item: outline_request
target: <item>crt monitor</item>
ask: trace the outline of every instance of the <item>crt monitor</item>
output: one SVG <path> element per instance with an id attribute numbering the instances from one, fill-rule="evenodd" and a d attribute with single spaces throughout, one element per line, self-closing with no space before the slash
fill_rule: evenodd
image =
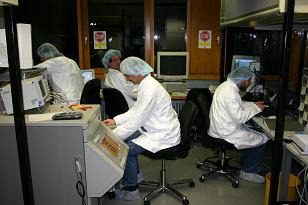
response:
<path id="1" fill-rule="evenodd" d="M 85 70 L 81 70 L 81 72 L 84 83 L 85 84 L 90 80 L 95 79 L 95 74 L 94 69 L 87 69 Z"/>
<path id="2" fill-rule="evenodd" d="M 244 66 L 247 67 L 254 69 L 256 71 L 260 71 L 260 57 L 256 56 L 237 55 L 234 55 L 232 60 L 232 64 L 231 71 L 233 71 L 233 70 Z"/>
<path id="3" fill-rule="evenodd" d="M 166 81 L 181 81 L 185 79 L 188 79 L 189 71 L 189 53 L 187 52 L 174 52 L 160 51 L 162 52 L 157 52 L 157 75 L 159 79 L 162 79 Z"/>

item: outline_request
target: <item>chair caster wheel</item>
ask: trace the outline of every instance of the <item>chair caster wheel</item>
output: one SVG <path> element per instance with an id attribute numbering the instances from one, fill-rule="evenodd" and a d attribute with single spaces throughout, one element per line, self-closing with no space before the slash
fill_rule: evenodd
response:
<path id="1" fill-rule="evenodd" d="M 199 182 L 204 182 L 205 180 L 205 176 L 202 175 L 199 179 Z"/>
<path id="2" fill-rule="evenodd" d="M 232 185 L 233 188 L 238 188 L 239 184 L 239 182 L 233 182 Z"/>
<path id="3" fill-rule="evenodd" d="M 107 196 L 109 200 L 115 199 L 116 197 L 116 196 L 115 192 L 111 191 L 113 192 L 107 192 Z"/>
<path id="4" fill-rule="evenodd" d="M 188 205 L 189 204 L 189 200 L 187 199 L 183 199 L 182 202 L 183 205 Z"/>
<path id="5" fill-rule="evenodd" d="M 150 201 L 148 200 L 144 200 L 144 205 L 150 205 Z"/>
<path id="6" fill-rule="evenodd" d="M 195 185 L 195 183 L 193 182 L 189 182 L 189 186 L 192 187 L 196 186 Z"/>

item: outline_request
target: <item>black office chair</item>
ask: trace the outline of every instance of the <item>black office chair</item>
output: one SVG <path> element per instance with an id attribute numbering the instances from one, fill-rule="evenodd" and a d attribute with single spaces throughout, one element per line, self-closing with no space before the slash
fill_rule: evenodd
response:
<path id="1" fill-rule="evenodd" d="M 172 185 L 184 184 L 188 183 L 190 187 L 196 186 L 192 179 L 188 179 L 172 182 L 167 182 L 166 177 L 165 160 L 174 160 L 178 158 L 183 158 L 187 156 L 190 148 L 191 129 L 192 125 L 197 113 L 197 107 L 192 101 L 187 101 L 182 108 L 178 116 L 180 122 L 181 130 L 181 141 L 179 145 L 169 148 L 160 151 L 156 153 L 154 153 L 147 151 L 143 154 L 152 159 L 161 159 L 160 182 L 151 182 L 143 181 L 140 185 L 154 186 L 158 188 L 152 191 L 144 197 L 144 205 L 150 205 L 150 200 L 162 192 L 167 191 L 172 193 L 181 198 L 183 204 L 185 205 L 189 204 L 189 200 L 182 194 L 173 188 Z"/>
<path id="2" fill-rule="evenodd" d="M 118 115 L 124 113 L 129 110 L 129 108 L 125 98 L 122 93 L 118 90 L 113 88 L 103 88 L 103 93 L 105 104 L 105 113 L 110 117 L 108 118 L 113 118 Z"/>
<path id="3" fill-rule="evenodd" d="M 204 142 L 208 141 L 206 132 L 207 132 L 204 127 L 204 116 L 199 105 L 197 101 L 197 97 L 201 94 L 203 94 L 206 98 L 210 100 L 210 104 L 212 100 L 212 95 L 208 88 L 194 88 L 190 89 L 186 97 L 186 101 L 190 100 L 196 104 L 198 108 L 198 112 L 195 120 L 193 124 L 193 137 L 196 141 L 200 140 L 203 145 L 205 146 L 209 145 L 208 144 Z"/>
<path id="4" fill-rule="evenodd" d="M 232 144 L 222 139 L 211 137 L 211 142 L 215 147 L 217 155 L 218 154 L 220 154 L 220 156 L 211 157 L 206 159 L 202 162 L 197 162 L 197 167 L 210 171 L 202 175 L 199 179 L 200 182 L 204 182 L 207 176 L 211 175 L 212 174 L 217 173 L 226 178 L 232 183 L 232 187 L 237 188 L 239 185 L 239 181 L 231 174 L 231 170 L 239 168 L 231 166 L 230 167 L 229 162 L 232 158 L 228 157 L 226 154 L 226 148 L 235 148 Z M 203 94 L 202 94 L 197 97 L 197 100 L 201 109 L 201 111 L 204 115 L 205 123 L 205 128 L 207 131 L 210 125 L 209 113 L 210 107 L 210 103 Z M 218 159 L 214 161 L 215 158 Z"/>
<path id="5" fill-rule="evenodd" d="M 92 79 L 87 82 L 84 87 L 81 95 L 80 104 L 101 104 L 100 94 L 101 84 L 101 80 L 99 79 Z"/>

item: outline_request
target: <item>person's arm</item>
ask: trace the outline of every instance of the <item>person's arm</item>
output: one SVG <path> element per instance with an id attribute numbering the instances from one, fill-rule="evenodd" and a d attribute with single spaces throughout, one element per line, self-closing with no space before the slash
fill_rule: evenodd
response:
<path id="1" fill-rule="evenodd" d="M 54 69 L 55 62 L 51 59 L 47 60 L 32 67 L 37 68 L 46 68 L 50 71 L 52 69 Z"/>
<path id="2" fill-rule="evenodd" d="M 226 98 L 225 99 L 229 106 L 228 105 L 229 109 L 227 111 L 234 120 L 236 122 L 240 124 L 244 124 L 245 123 L 254 116 L 258 113 L 262 111 L 261 110 L 254 102 L 245 102 L 244 104 L 239 95 L 234 94 L 232 95 L 226 96 Z"/>
<path id="3" fill-rule="evenodd" d="M 114 131 L 117 136 L 124 140 L 132 134 L 144 124 L 152 114 L 156 105 L 157 99 L 157 94 L 155 91 L 146 89 L 142 91 L 139 91 L 137 100 L 133 108 L 124 114 L 114 117 L 114 119 L 117 125 L 120 121 L 125 121 L 123 118 L 125 118 L 129 116 L 131 118 L 128 120 L 126 119 L 125 123 L 117 127 Z"/>

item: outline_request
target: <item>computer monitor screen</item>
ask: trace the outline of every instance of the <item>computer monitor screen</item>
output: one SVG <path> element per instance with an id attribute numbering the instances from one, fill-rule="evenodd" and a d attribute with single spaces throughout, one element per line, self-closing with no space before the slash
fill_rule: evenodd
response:
<path id="1" fill-rule="evenodd" d="M 95 74 L 94 69 L 89 69 L 85 70 L 81 70 L 82 76 L 84 83 L 85 85 L 86 83 L 86 82 L 95 78 Z"/>
<path id="2" fill-rule="evenodd" d="M 189 53 L 187 52 L 157 52 L 157 74 L 159 79 L 162 79 L 166 81 L 180 81 L 186 79 L 188 79 L 189 71 Z"/>
<path id="3" fill-rule="evenodd" d="M 256 56 L 237 55 L 234 55 L 232 60 L 232 64 L 231 71 L 233 71 L 235 69 L 242 67 L 246 67 L 257 70 L 258 72 L 260 69 L 260 57 Z"/>

